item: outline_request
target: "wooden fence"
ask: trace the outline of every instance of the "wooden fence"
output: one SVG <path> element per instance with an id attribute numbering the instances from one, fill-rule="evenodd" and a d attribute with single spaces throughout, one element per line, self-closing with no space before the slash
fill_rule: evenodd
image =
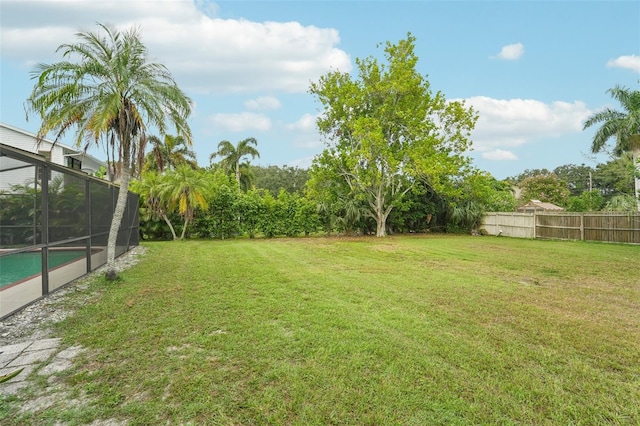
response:
<path id="1" fill-rule="evenodd" d="M 523 238 L 558 239 L 567 240 L 600 241 L 633 244 L 640 244 L 640 214 L 616 213 L 581 213 L 559 212 L 529 213 L 511 213 L 498 212 L 486 214 L 481 223 L 481 228 L 485 229 L 489 235 L 500 235 Z"/>
<path id="2" fill-rule="evenodd" d="M 499 235 L 522 238 L 535 238 L 535 226 L 534 215 L 531 213 L 514 213 L 495 212 L 493 213 L 487 213 L 482 220 L 480 228 L 485 229 L 489 235 Z"/>

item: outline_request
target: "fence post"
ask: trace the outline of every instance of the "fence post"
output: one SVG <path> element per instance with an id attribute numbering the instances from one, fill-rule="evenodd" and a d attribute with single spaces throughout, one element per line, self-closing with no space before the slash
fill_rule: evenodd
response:
<path id="1" fill-rule="evenodd" d="M 85 216 L 86 214 L 85 223 L 87 229 L 85 234 L 87 235 L 86 244 L 86 250 L 85 254 L 86 260 L 86 272 L 89 273 L 92 271 L 92 266 L 91 262 L 92 258 L 92 244 L 91 237 L 92 233 L 91 202 L 91 189 L 90 180 L 86 178 L 85 183 Z"/>
<path id="2" fill-rule="evenodd" d="M 48 266 L 49 244 L 49 181 L 48 176 L 50 172 L 49 165 L 45 162 L 37 166 L 42 168 L 41 191 L 41 223 L 40 244 L 42 244 L 41 259 L 41 295 L 43 296 L 49 294 L 49 270 Z M 34 240 L 34 244 L 38 243 Z"/>
<path id="3" fill-rule="evenodd" d="M 533 238 L 536 239 L 537 237 L 537 216 L 535 208 L 534 207 L 533 216 Z"/>
<path id="4" fill-rule="evenodd" d="M 581 213 L 580 216 L 580 241 L 584 241 L 584 213 Z"/>

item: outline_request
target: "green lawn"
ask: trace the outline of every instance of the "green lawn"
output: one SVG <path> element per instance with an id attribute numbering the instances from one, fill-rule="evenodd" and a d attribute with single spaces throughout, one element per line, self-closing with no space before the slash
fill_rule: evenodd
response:
<path id="1" fill-rule="evenodd" d="M 60 420 L 90 423 L 95 418 L 127 419 L 130 425 L 174 424 L 295 425 L 352 424 L 356 425 L 507 424 L 640 424 L 640 246 L 522 240 L 496 237 L 416 236 L 387 238 L 238 240 L 148 243 L 144 261 L 124 273 L 122 281 L 109 285 L 98 279 L 93 288 L 101 294 L 58 328 L 66 344 L 90 348 L 63 380 L 79 395 L 93 400 L 91 406 L 57 406 L 36 415 L 24 414 L 14 418 L 17 424 Z"/>

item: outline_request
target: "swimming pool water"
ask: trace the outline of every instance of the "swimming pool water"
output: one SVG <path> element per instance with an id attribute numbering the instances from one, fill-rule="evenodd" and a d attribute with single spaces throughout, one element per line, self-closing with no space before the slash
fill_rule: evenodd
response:
<path id="1" fill-rule="evenodd" d="M 0 287 L 6 286 L 23 279 L 41 273 L 41 252 L 24 252 L 8 256 L 0 257 Z M 56 251 L 50 250 L 48 255 L 49 263 L 49 268 L 54 268 L 71 261 L 85 257 L 86 253 L 84 250 L 62 250 Z"/>

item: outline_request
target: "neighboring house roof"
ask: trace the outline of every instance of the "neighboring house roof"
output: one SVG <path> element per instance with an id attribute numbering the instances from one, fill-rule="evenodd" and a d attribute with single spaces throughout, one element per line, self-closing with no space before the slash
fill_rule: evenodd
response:
<path id="1" fill-rule="evenodd" d="M 544 211 L 563 211 L 563 208 L 552 203 L 544 202 L 539 201 L 541 200 L 529 200 L 531 201 L 517 208 L 517 212 L 523 212 Z"/>
<path id="2" fill-rule="evenodd" d="M 103 166 L 107 165 L 102 161 L 85 152 L 59 142 L 55 142 L 45 138 L 39 144 L 36 135 L 27 131 L 8 125 L 4 123 L 0 123 L 0 143 L 24 150 L 32 153 L 39 154 L 43 152 L 51 152 L 50 161 L 60 165 L 67 166 L 64 158 L 73 158 L 81 162 L 81 171 L 88 173 L 93 173 L 99 170 Z M 55 155 L 53 155 L 55 149 Z"/>

